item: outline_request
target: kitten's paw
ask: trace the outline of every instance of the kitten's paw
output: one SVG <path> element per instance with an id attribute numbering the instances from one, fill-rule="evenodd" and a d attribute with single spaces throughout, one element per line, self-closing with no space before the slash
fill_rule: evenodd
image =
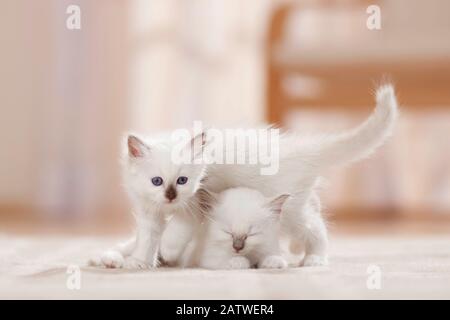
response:
<path id="1" fill-rule="evenodd" d="M 109 250 L 107 251 L 101 255 L 100 259 L 101 261 L 101 265 L 107 268 L 122 268 L 124 264 L 124 259 L 121 253 L 117 251 L 113 250 Z"/>
<path id="2" fill-rule="evenodd" d="M 128 269 L 149 269 L 150 267 L 150 265 L 146 263 L 146 262 L 139 259 L 135 258 L 131 256 L 127 256 L 124 261 L 123 268 Z"/>
<path id="3" fill-rule="evenodd" d="M 287 262 L 283 257 L 274 255 L 273 256 L 269 256 L 265 258 L 264 259 L 260 265 L 260 268 L 274 269 L 278 269 L 285 268 L 288 266 Z"/>
<path id="4" fill-rule="evenodd" d="M 180 254 L 179 250 L 177 248 L 173 248 L 166 246 L 161 246 L 160 251 L 160 257 L 162 261 L 160 261 L 164 264 L 168 266 L 175 266 L 179 258 Z"/>
<path id="5" fill-rule="evenodd" d="M 235 257 L 231 258 L 228 264 L 228 268 L 231 269 L 246 269 L 250 268 L 250 262 L 247 258 L 239 256 L 237 257 Z"/>
<path id="6" fill-rule="evenodd" d="M 310 255 L 306 255 L 303 261 L 303 266 L 308 267 L 324 266 L 328 265 L 328 260 L 326 256 L 321 256 L 312 254 Z"/>

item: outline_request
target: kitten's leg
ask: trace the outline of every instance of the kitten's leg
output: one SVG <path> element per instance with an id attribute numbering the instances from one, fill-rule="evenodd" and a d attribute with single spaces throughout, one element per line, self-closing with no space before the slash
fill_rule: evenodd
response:
<path id="1" fill-rule="evenodd" d="M 228 269 L 249 269 L 251 266 L 250 262 L 246 257 L 240 256 L 235 256 L 230 259 L 228 263 Z"/>
<path id="2" fill-rule="evenodd" d="M 328 239 L 326 226 L 319 210 L 320 206 L 317 202 L 318 200 L 317 196 L 313 195 L 305 205 L 300 201 L 294 198 L 288 205 L 283 208 L 282 217 L 282 230 L 292 237 L 294 242 L 304 243 L 305 247 L 305 257 L 303 261 L 303 266 L 320 266 L 328 264 L 327 252 L 328 248 Z"/>
<path id="3" fill-rule="evenodd" d="M 304 248 L 305 247 L 303 243 L 298 240 L 300 239 L 291 238 L 289 244 L 289 250 L 292 254 L 296 255 L 300 255 L 301 254 L 305 251 Z"/>
<path id="4" fill-rule="evenodd" d="M 192 239 L 197 224 L 193 217 L 192 217 L 187 214 L 179 213 L 174 216 L 169 222 L 162 235 L 160 247 L 160 255 L 163 261 L 170 266 L 174 266 L 178 261 L 189 243 Z"/>
<path id="5" fill-rule="evenodd" d="M 304 210 L 305 220 L 304 226 L 305 230 L 305 256 L 303 262 L 303 266 L 321 266 L 329 264 L 327 255 L 328 247 L 328 240 L 327 229 L 323 218 L 321 215 L 321 206 L 320 199 L 317 194 L 313 192 Z"/>
<path id="6" fill-rule="evenodd" d="M 288 266 L 287 262 L 282 256 L 278 255 L 265 256 L 261 263 L 258 263 L 258 267 L 261 268 L 275 269 L 280 268 L 285 268 Z"/>
<path id="7" fill-rule="evenodd" d="M 279 233 L 274 233 L 270 236 L 268 236 L 267 241 L 268 241 L 263 249 L 259 251 L 263 253 L 257 254 L 254 260 L 258 268 L 277 269 L 286 268 L 288 265 L 287 261 L 281 255 L 281 250 L 279 242 Z"/>
<path id="8" fill-rule="evenodd" d="M 129 269 L 142 269 L 150 267 L 157 267 L 157 251 L 162 232 L 164 225 L 163 219 L 151 216 L 149 219 L 148 215 L 143 217 L 137 217 L 137 227 L 136 244 L 129 256 L 125 257 L 123 267 Z"/>
<path id="9" fill-rule="evenodd" d="M 307 221 L 304 226 L 305 244 L 305 256 L 303 262 L 303 266 L 323 266 L 328 264 L 327 250 L 328 248 L 328 241 L 327 230 L 323 218 L 319 216 L 317 216 L 310 219 L 305 220 Z"/>
<path id="10" fill-rule="evenodd" d="M 124 256 L 127 256 L 131 254 L 134 249 L 136 245 L 136 236 L 134 236 L 129 239 L 128 240 L 118 244 L 116 246 L 114 249 L 119 252 Z"/>

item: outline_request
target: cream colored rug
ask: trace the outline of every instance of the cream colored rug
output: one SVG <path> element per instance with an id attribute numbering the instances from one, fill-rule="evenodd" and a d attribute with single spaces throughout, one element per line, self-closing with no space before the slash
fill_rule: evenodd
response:
<path id="1" fill-rule="evenodd" d="M 191 269 L 184 270 L 164 268 L 144 271 L 109 270 L 86 267 L 87 258 L 116 242 L 116 238 L 102 238 L 41 236 L 25 237 L 2 234 L 0 238 L 0 298 L 79 299 L 107 299 L 259 299 L 300 299 L 321 298 L 328 299 L 431 298 L 450 298 L 450 236 L 416 236 L 412 237 L 376 236 L 365 237 L 357 236 L 347 237 L 331 236 L 330 265 L 326 267 L 294 268 L 279 270 L 212 271 Z M 77 275 L 76 266 L 80 267 L 80 289 L 73 277 Z M 74 266 L 75 273 L 68 273 L 68 266 Z"/>

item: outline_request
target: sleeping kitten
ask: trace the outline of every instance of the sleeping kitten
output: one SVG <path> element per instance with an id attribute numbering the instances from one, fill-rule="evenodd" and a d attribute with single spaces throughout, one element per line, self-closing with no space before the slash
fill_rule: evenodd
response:
<path id="1" fill-rule="evenodd" d="M 255 190 L 244 188 L 233 188 L 214 196 L 214 203 L 208 218 L 184 254 L 182 266 L 186 267 L 198 267 L 212 269 L 243 269 L 252 267 L 265 268 L 287 268 L 287 263 L 281 256 L 279 244 L 279 218 L 282 206 L 289 195 L 281 195 L 271 199 L 265 198 L 262 194 Z M 165 246 L 164 237 L 160 248 Z"/>
<path id="2" fill-rule="evenodd" d="M 187 244 L 191 239 L 198 223 L 194 220 L 201 219 L 204 208 L 204 194 L 196 192 L 200 186 L 200 181 L 204 175 L 205 165 L 187 164 L 176 164 L 171 161 L 172 149 L 177 144 L 169 137 L 163 137 L 146 141 L 133 135 L 128 135 L 126 143 L 127 149 L 124 153 L 123 162 L 123 179 L 132 204 L 137 227 L 135 236 L 126 242 L 107 251 L 100 256 L 90 260 L 89 264 L 95 266 L 103 266 L 111 268 L 144 268 L 156 266 L 158 262 L 158 249 L 161 235 L 166 225 L 167 218 L 177 216 L 176 232 L 178 241 L 173 254 L 178 255 L 182 253 L 184 249 L 183 243 Z M 204 137 L 201 133 L 186 144 L 185 149 L 202 150 L 194 147 L 203 145 Z"/>

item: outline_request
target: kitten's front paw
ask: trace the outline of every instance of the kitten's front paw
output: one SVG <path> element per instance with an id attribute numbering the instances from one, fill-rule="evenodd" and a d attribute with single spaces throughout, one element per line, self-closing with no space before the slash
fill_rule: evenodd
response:
<path id="1" fill-rule="evenodd" d="M 287 262 L 283 257 L 274 255 L 275 256 L 269 256 L 264 259 L 260 265 L 260 268 L 277 269 L 285 268 L 288 266 Z"/>
<path id="2" fill-rule="evenodd" d="M 150 267 L 150 265 L 146 263 L 146 262 L 136 258 L 129 256 L 125 258 L 123 266 L 126 269 L 149 269 Z"/>
<path id="3" fill-rule="evenodd" d="M 122 268 L 124 264 L 124 259 L 121 253 L 117 251 L 113 250 L 109 250 L 104 253 L 100 256 L 101 265 L 107 268 Z"/>
<path id="4" fill-rule="evenodd" d="M 322 256 L 311 254 L 313 255 L 306 255 L 303 261 L 303 266 L 307 267 L 309 266 L 313 267 L 320 266 L 324 266 L 328 265 L 328 260 L 326 256 Z"/>
<path id="5" fill-rule="evenodd" d="M 247 258 L 239 256 L 238 257 L 234 257 L 230 259 L 228 266 L 229 269 L 246 269 L 250 268 L 250 262 Z"/>

